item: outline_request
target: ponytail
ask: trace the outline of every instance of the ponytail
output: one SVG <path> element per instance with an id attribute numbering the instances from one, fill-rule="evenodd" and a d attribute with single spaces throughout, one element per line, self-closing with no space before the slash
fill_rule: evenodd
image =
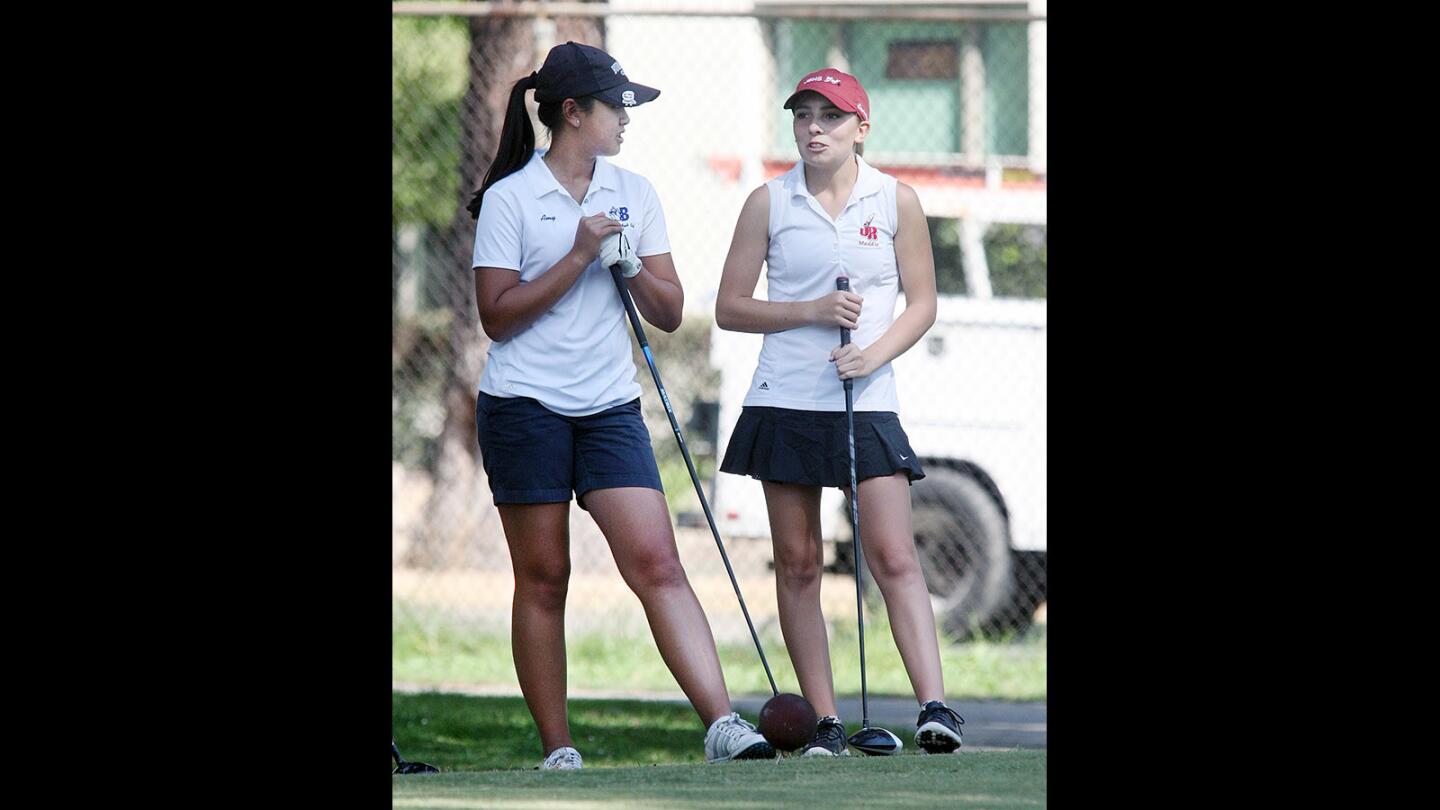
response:
<path id="1" fill-rule="evenodd" d="M 525 92 L 535 87 L 538 79 L 538 73 L 533 72 L 528 76 L 516 81 L 512 88 L 503 123 L 497 153 L 488 170 L 480 187 L 466 207 L 474 219 L 478 219 L 484 193 L 490 186 L 524 166 L 535 149 L 535 133 L 525 103 Z"/>

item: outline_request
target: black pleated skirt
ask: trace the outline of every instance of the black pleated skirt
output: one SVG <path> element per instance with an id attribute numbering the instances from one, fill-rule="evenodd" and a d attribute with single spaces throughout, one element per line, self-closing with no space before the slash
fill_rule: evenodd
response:
<path id="1" fill-rule="evenodd" d="M 720 468 L 723 472 L 748 476 L 761 480 L 817 486 L 849 487 L 850 478 L 846 412 L 810 411 L 771 407 L 744 407 L 730 438 Z M 858 412 L 854 413 L 857 481 L 904 471 L 911 483 L 924 477 L 925 473 L 895 412 Z"/>

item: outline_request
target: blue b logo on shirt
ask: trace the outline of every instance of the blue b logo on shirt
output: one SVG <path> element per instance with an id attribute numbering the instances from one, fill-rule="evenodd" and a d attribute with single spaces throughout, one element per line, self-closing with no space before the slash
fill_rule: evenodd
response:
<path id="1" fill-rule="evenodd" d="M 609 211 L 609 217 L 613 219 L 617 219 L 622 222 L 629 221 L 628 207 L 612 207 Z"/>

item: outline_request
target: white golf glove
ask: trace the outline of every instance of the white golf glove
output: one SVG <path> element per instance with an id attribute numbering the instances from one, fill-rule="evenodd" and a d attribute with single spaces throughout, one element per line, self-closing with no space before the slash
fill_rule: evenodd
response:
<path id="1" fill-rule="evenodd" d="M 602 241 L 599 257 L 602 267 L 608 269 L 617 264 L 621 266 L 621 275 L 628 279 L 638 274 L 641 268 L 641 262 L 634 254 L 627 236 L 622 231 L 605 237 Z"/>

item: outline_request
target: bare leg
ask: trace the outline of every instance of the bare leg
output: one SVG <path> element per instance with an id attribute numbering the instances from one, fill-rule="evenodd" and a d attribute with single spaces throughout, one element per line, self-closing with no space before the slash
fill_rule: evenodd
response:
<path id="1" fill-rule="evenodd" d="M 568 523 L 569 502 L 563 503 L 497 505 L 512 559 L 515 581 L 512 609 L 512 654 L 522 693 L 539 732 L 544 756 L 561 746 L 573 746 L 568 725 L 564 617 L 570 570 Z"/>
<path id="2" fill-rule="evenodd" d="M 622 577 L 640 600 L 663 660 L 707 727 L 732 711 L 710 626 L 680 562 L 666 502 L 661 492 L 641 486 L 592 490 L 585 494 L 586 505 L 609 543 Z"/>
<path id="3" fill-rule="evenodd" d="M 837 715 L 829 653 L 827 629 L 820 602 L 821 577 L 823 561 L 820 532 L 820 487 L 765 481 L 764 488 L 774 549 L 777 603 L 782 633 L 803 694 L 820 716 Z"/>
<path id="4" fill-rule="evenodd" d="M 934 613 L 914 543 L 908 480 L 903 472 L 890 476 L 870 478 L 860 482 L 861 541 L 866 562 L 882 593 L 896 644 L 919 702 L 944 699 L 944 688 Z"/>

